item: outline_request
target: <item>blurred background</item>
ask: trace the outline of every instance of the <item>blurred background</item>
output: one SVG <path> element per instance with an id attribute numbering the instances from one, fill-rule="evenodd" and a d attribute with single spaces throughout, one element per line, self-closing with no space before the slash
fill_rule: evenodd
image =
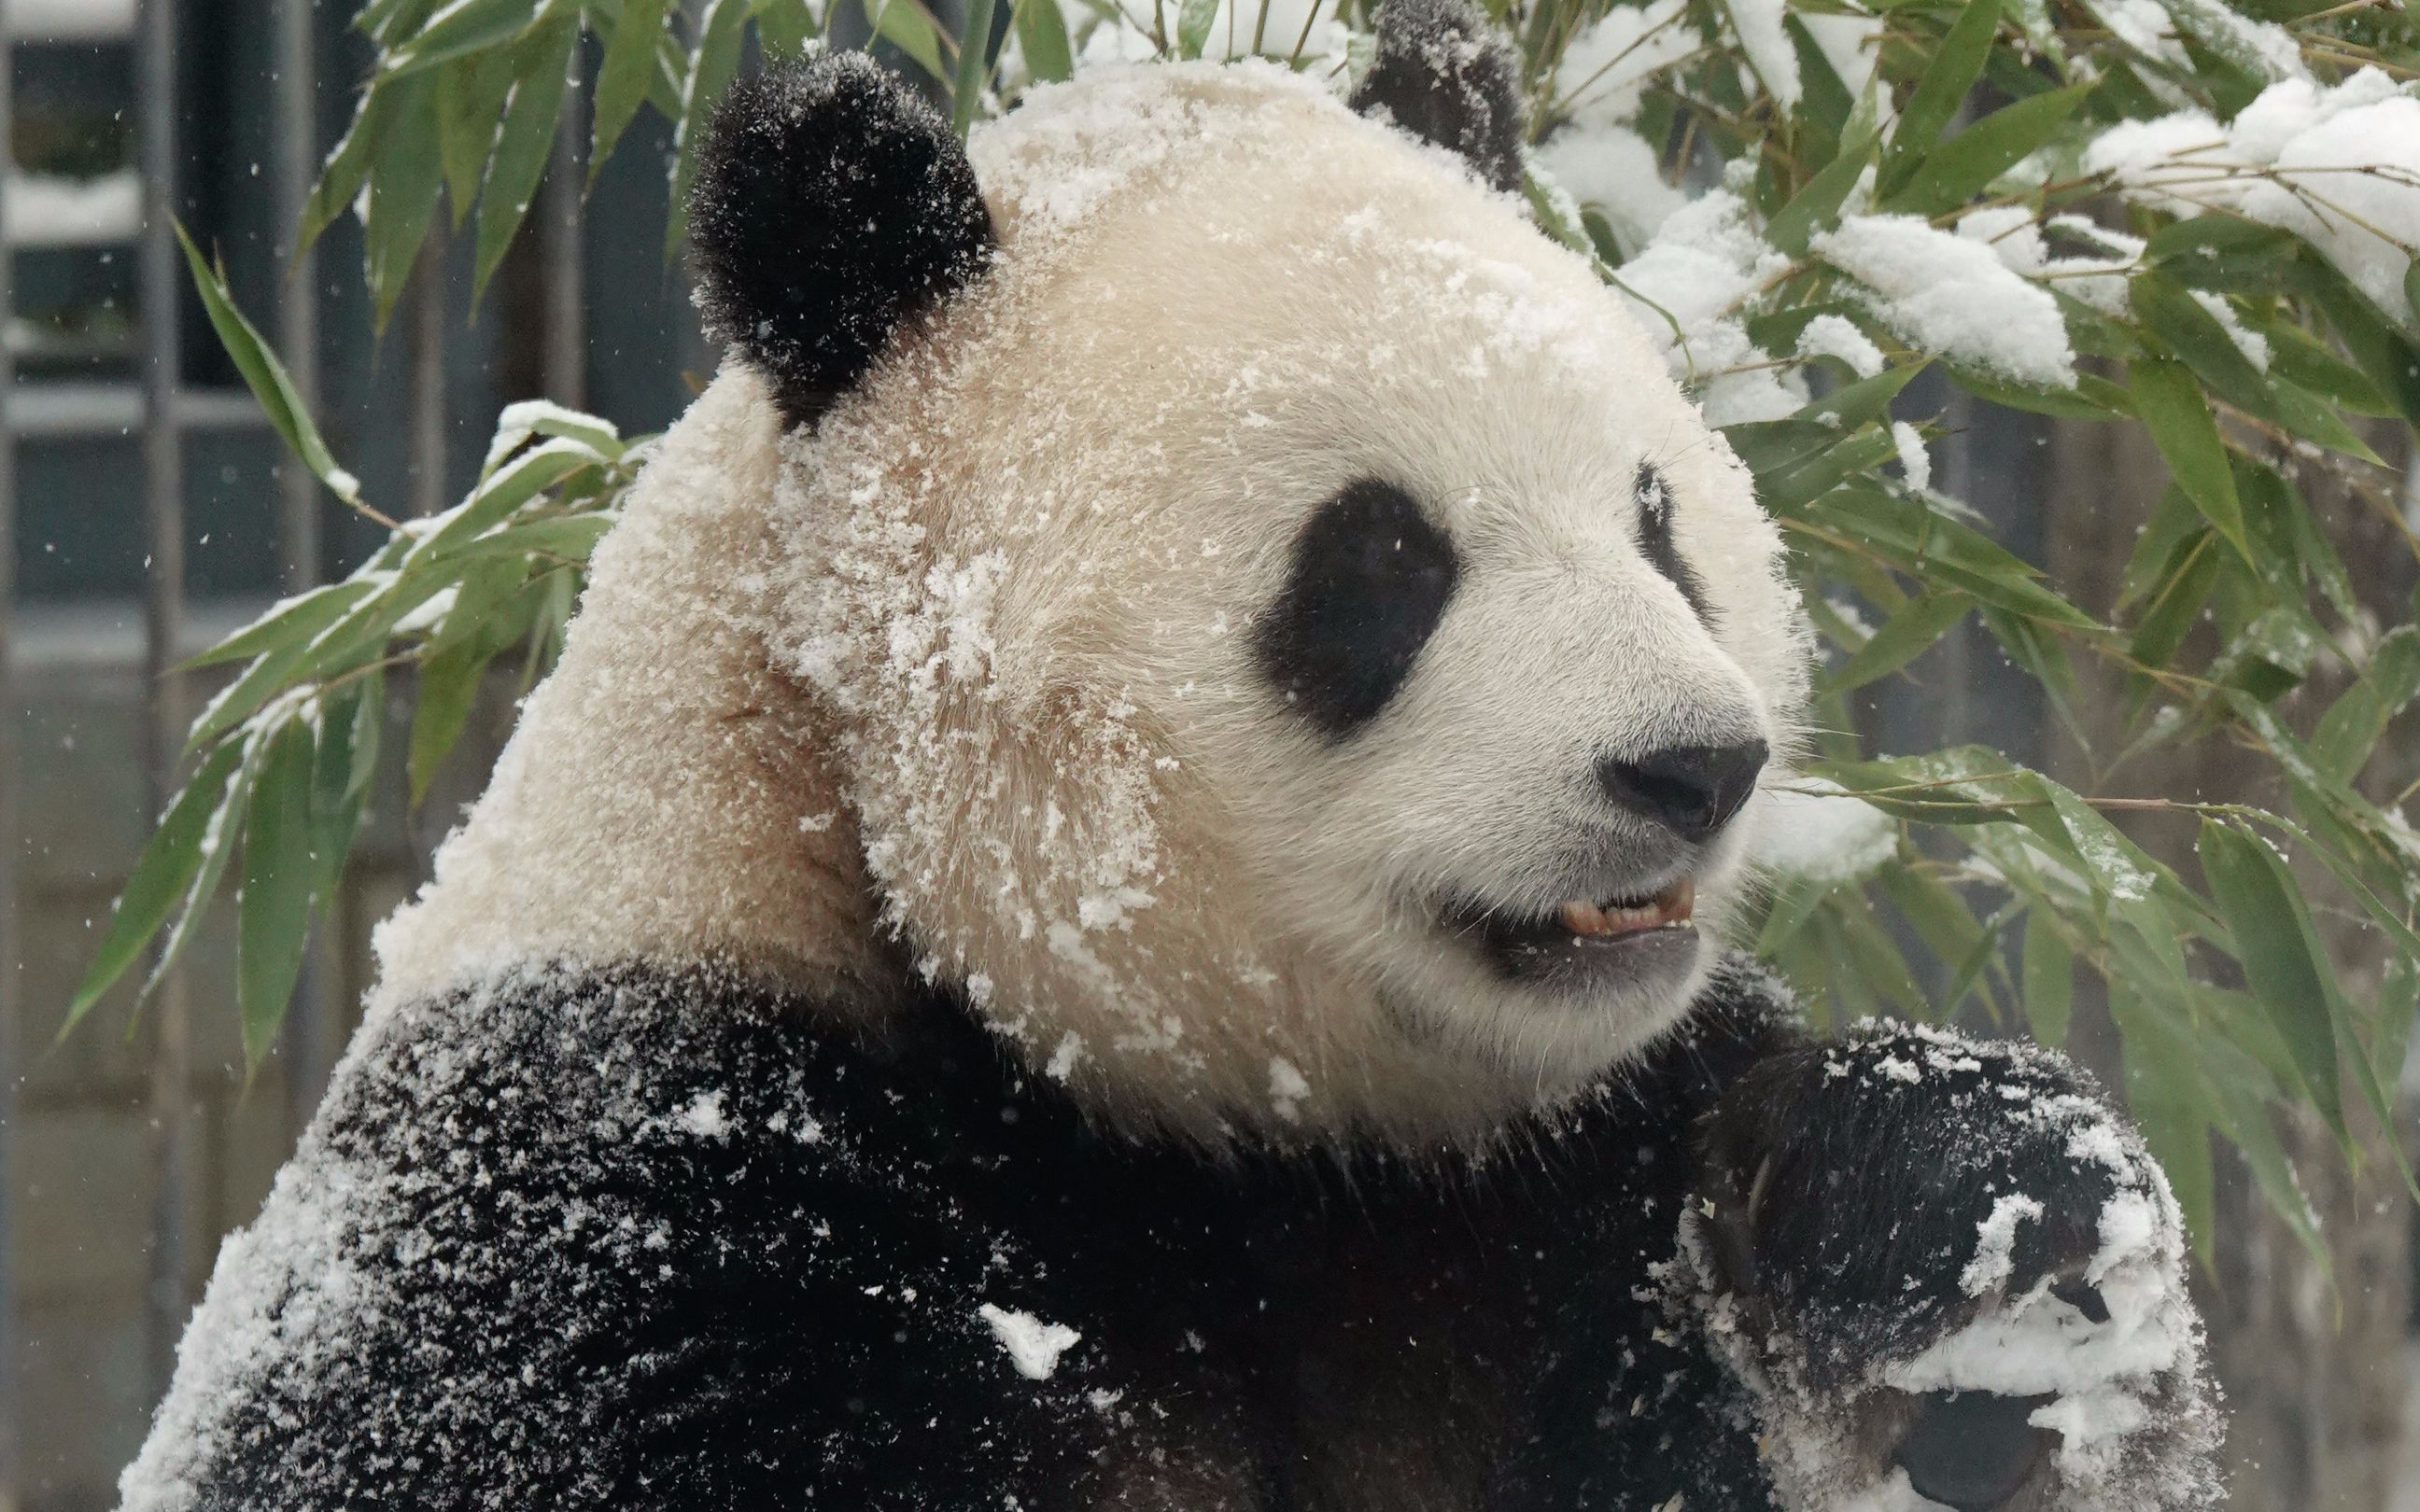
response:
<path id="1" fill-rule="evenodd" d="M 716 360 L 698 333 L 683 270 L 659 255 L 669 140 L 651 114 L 584 194 L 586 119 L 576 95 L 528 228 L 474 311 L 468 238 L 439 239 L 384 332 L 375 332 L 351 217 L 298 260 L 289 232 L 372 54 L 337 0 L 0 0 L 0 109 L 12 127 L 0 215 L 0 1512 L 77 1512 L 114 1505 L 116 1472 L 137 1448 L 222 1235 L 253 1216 L 343 1048 L 367 979 L 366 932 L 411 891 L 509 723 L 511 688 L 499 686 L 441 785 L 415 811 L 391 771 L 276 1053 L 247 1084 L 232 1010 L 232 911 L 222 906 L 172 980 L 137 1013 L 131 981 L 63 1041 L 57 1026 L 125 874 L 175 781 L 185 726 L 213 683 L 167 670 L 288 594 L 347 571 L 382 537 L 288 461 L 212 334 L 174 243 L 171 217 L 224 259 L 238 302 L 279 349 L 339 457 L 390 513 L 434 514 L 470 485 L 500 407 L 539 394 L 650 432 L 675 415 Z M 2337 1253 L 2334 1289 L 2222 1155 L 2221 1243 L 2202 1297 L 2234 1407 L 2237 1507 L 2420 1510 L 2420 1437 L 2407 1422 L 2413 1361 L 2412 1210 L 2391 1176 L 2348 1177 L 2317 1128 L 2299 1131 L 2302 1175 Z M 1945 414 L 1944 488 L 1985 510 L 2001 539 L 2077 595 L 2102 603 L 2165 471 L 2134 434 L 2005 412 L 1919 384 L 1918 406 Z M 2056 774 L 2039 694 L 1972 625 L 1872 695 L 1885 749 L 1978 741 Z M 2341 509 L 2344 554 L 2383 603 L 2411 594 L 2409 557 L 2364 547 L 2377 518 Z M 2225 751 L 2196 750 L 2142 782 L 2207 796 L 2241 786 Z M 2079 999 L 2072 1048 L 2114 1068 L 2106 1014 Z"/>

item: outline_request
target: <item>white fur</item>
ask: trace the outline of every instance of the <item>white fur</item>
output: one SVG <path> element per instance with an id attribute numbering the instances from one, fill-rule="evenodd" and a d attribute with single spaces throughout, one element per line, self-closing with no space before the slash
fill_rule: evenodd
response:
<path id="1" fill-rule="evenodd" d="M 1698 978 L 1574 1003 L 1506 985 L 1438 933 L 1430 911 L 1449 890 L 1537 910 L 1666 878 L 1689 859 L 1614 813 L 1592 785 L 1595 756 L 1758 733 L 1785 749 L 1804 688 L 1805 648 L 1777 540 L 1737 461 L 1699 419 L 1612 293 L 1445 155 L 1358 116 L 1282 69 L 1252 64 L 1109 70 L 1034 93 L 971 148 L 1007 252 L 991 274 L 911 332 L 815 434 L 786 437 L 769 461 L 769 406 L 745 374 L 726 375 L 668 440 L 631 517 L 609 542 L 562 669 L 533 699 L 494 788 L 446 849 L 427 898 L 380 936 L 392 993 L 524 954 L 682 959 L 708 949 L 810 984 L 872 980 L 859 857 L 914 963 L 970 990 L 1032 1061 L 1114 1119 L 1202 1135 L 1368 1133 L 1406 1143 L 1476 1135 L 1508 1112 L 1574 1089 L 1672 1023 Z M 1249 663 L 1248 627 L 1284 579 L 1291 543 L 1308 514 L 1347 482 L 1374 473 L 1408 488 L 1454 541 L 1462 583 L 1406 684 L 1373 725 L 1334 745 L 1285 709 Z M 1680 550 L 1706 583 L 1713 630 L 1637 551 L 1632 478 L 1643 459 L 1670 480 Z M 1761 802 L 1696 867 L 1703 921 L 1734 903 Z"/>

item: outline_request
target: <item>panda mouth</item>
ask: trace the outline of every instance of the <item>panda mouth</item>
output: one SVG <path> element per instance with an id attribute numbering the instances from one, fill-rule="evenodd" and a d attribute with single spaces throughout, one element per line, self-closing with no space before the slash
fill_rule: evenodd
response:
<path id="1" fill-rule="evenodd" d="M 1693 956 L 1697 934 L 1693 919 L 1696 893 L 1694 877 L 1684 875 L 1652 894 L 1619 896 L 1603 902 L 1571 898 L 1546 913 L 1524 913 L 1466 903 L 1449 907 L 1443 919 L 1449 931 L 1504 976 L 1528 981 L 1571 983 L 1618 964 L 1626 969 L 1645 965 L 1641 954 L 1660 956 L 1684 948 Z"/>

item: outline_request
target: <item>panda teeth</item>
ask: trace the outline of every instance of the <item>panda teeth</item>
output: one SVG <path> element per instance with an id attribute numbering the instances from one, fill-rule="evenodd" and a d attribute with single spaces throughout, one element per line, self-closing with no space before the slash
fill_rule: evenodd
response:
<path id="1" fill-rule="evenodd" d="M 1647 903 L 1632 904 L 1618 901 L 1603 905 L 1578 900 L 1565 902 L 1559 912 L 1562 923 L 1573 935 L 1583 938 L 1599 938 L 1627 934 L 1684 922 L 1690 918 L 1694 904 L 1694 880 L 1683 877 Z"/>

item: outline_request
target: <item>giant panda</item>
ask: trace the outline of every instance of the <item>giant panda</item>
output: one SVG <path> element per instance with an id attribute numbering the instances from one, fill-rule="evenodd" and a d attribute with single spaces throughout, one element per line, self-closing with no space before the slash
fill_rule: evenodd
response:
<path id="1" fill-rule="evenodd" d="M 731 361 L 659 447 L 595 569 L 565 652 L 422 893 L 378 933 L 381 978 L 324 1106 L 254 1226 L 228 1241 L 123 1496 L 127 1509 L 2173 1509 L 2212 1503 L 2217 1424 L 2170 1191 L 2142 1144 L 2084 1075 L 2045 1052 L 1885 1024 L 1814 1041 L 1782 985 L 1720 944 L 1795 738 L 1807 657 L 1775 534 L 1744 472 L 1592 270 L 1526 217 L 1513 67 L 1462 0 L 1391 0 L 1350 98 L 1271 64 L 1148 66 L 1043 88 L 967 143 L 862 56 L 817 54 L 735 87 L 706 146 L 693 232 L 704 307 Z"/>

